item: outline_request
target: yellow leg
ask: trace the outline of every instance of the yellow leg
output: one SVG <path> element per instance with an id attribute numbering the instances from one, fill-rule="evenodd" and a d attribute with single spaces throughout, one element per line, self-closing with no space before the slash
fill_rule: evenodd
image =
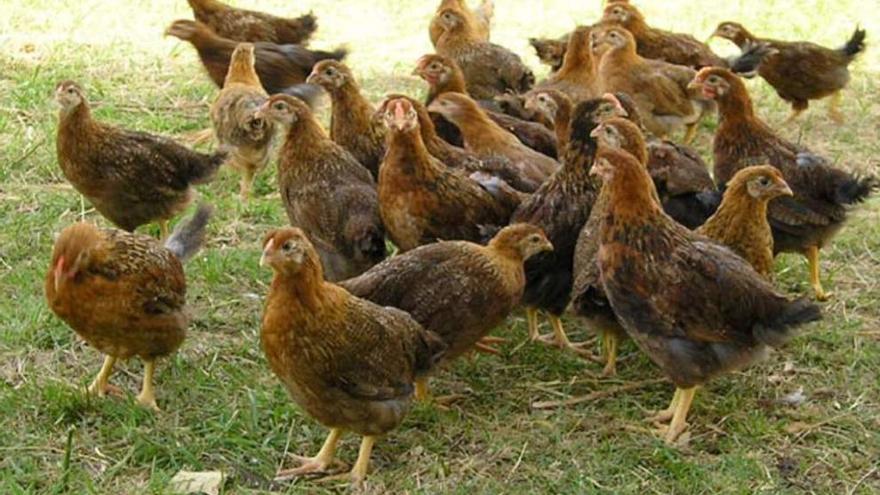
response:
<path id="1" fill-rule="evenodd" d="M 696 135 L 698 128 L 698 124 L 694 123 L 687 126 L 685 135 L 683 140 L 683 144 L 688 145 L 693 141 Z"/>
<path id="2" fill-rule="evenodd" d="M 801 108 L 793 108 L 791 113 L 788 118 L 784 121 L 784 124 L 789 124 L 795 121 L 800 115 L 800 114 L 805 110 Z"/>
<path id="3" fill-rule="evenodd" d="M 114 365 L 117 358 L 112 356 L 107 355 L 100 371 L 88 388 L 88 393 L 100 397 L 105 396 L 109 385 L 109 379 L 112 374 Z"/>
<path id="4" fill-rule="evenodd" d="M 430 395 L 427 377 L 416 378 L 415 385 L 415 396 L 416 400 L 422 401 L 426 401 L 430 399 Z"/>
<path id="5" fill-rule="evenodd" d="M 561 348 L 571 348 L 573 347 L 565 332 L 560 318 L 554 315 L 548 315 L 553 331 L 553 337 L 556 345 Z"/>
<path id="6" fill-rule="evenodd" d="M 606 361 L 602 376 L 609 377 L 616 375 L 616 363 L 619 339 L 614 333 L 605 331 L 602 336 L 603 340 L 603 347 Z"/>
<path id="7" fill-rule="evenodd" d="M 810 275 L 810 283 L 814 290 L 816 299 L 820 301 L 825 301 L 829 299 L 830 295 L 824 291 L 821 283 L 820 274 L 819 247 L 809 247 L 806 254 L 809 263 Z"/>
<path id="8" fill-rule="evenodd" d="M 672 399 L 669 405 L 666 409 L 657 412 L 647 418 L 647 421 L 654 423 L 660 423 L 670 421 L 673 417 L 681 396 L 681 389 L 676 388 Z"/>
<path id="9" fill-rule="evenodd" d="M 371 452 L 375 442 L 375 436 L 364 436 L 361 443 L 357 460 L 351 472 L 351 480 L 354 485 L 362 484 L 366 477 L 369 467 Z"/>
<path id="10" fill-rule="evenodd" d="M 315 457 L 292 456 L 302 464 L 299 467 L 285 470 L 280 470 L 276 475 L 275 481 L 279 481 L 308 474 L 321 473 L 325 472 L 335 462 L 335 452 L 343 431 L 338 428 L 332 428 L 329 433 L 322 447 Z"/>
<path id="11" fill-rule="evenodd" d="M 843 123 L 844 119 L 843 114 L 840 112 L 839 107 L 841 99 L 841 95 L 840 90 L 831 95 L 829 103 L 829 116 L 834 122 L 839 124 Z"/>
<path id="12" fill-rule="evenodd" d="M 685 430 L 687 426 L 686 419 L 697 389 L 697 387 L 690 387 L 692 388 L 676 390 L 679 396 L 671 422 L 665 436 L 665 440 L 667 444 L 672 444 Z"/>
<path id="13" fill-rule="evenodd" d="M 539 338 L 538 327 L 538 313 L 535 308 L 527 307 L 526 312 L 528 327 L 528 335 L 530 340 L 533 341 L 537 340 Z"/>
<path id="14" fill-rule="evenodd" d="M 153 379 L 155 368 L 155 360 L 144 360 L 144 375 L 141 393 L 136 398 L 137 402 L 143 406 L 159 412 L 159 407 L 157 406 L 153 384 Z"/>
<path id="15" fill-rule="evenodd" d="M 159 224 L 160 232 L 160 238 L 163 240 L 167 239 L 169 235 L 169 229 L 168 220 L 161 220 L 157 223 Z"/>
<path id="16" fill-rule="evenodd" d="M 254 179 L 254 171 L 245 168 L 242 172 L 242 176 L 240 182 L 240 198 L 243 203 L 248 203 Z"/>

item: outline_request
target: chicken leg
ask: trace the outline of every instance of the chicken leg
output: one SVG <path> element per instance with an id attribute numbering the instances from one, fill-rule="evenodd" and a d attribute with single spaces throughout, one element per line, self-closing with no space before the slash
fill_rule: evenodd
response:
<path id="1" fill-rule="evenodd" d="M 538 330 L 538 314 L 537 309 L 530 307 L 526 307 L 526 313 L 528 328 L 528 336 L 531 342 L 537 340 L 540 336 Z"/>
<path id="2" fill-rule="evenodd" d="M 796 120 L 808 107 L 808 101 L 794 101 L 792 104 L 792 112 L 786 120 L 785 119 L 784 125 L 790 124 Z"/>
<path id="3" fill-rule="evenodd" d="M 844 119 L 843 114 L 840 112 L 839 107 L 841 99 L 841 94 L 839 90 L 831 95 L 829 102 L 829 116 L 835 123 L 839 124 L 843 123 Z"/>
<path id="4" fill-rule="evenodd" d="M 167 219 L 157 221 L 160 229 L 160 239 L 165 240 L 169 237 L 169 223 Z"/>
<path id="5" fill-rule="evenodd" d="M 605 359 L 605 366 L 601 376 L 608 377 L 616 376 L 616 364 L 619 339 L 614 333 L 605 331 L 606 332 L 602 332 L 603 348 Z"/>
<path id="6" fill-rule="evenodd" d="M 246 204 L 249 200 L 250 197 L 255 174 L 254 170 L 246 166 L 242 168 L 242 174 L 240 182 L 240 198 L 242 202 Z"/>
<path id="7" fill-rule="evenodd" d="M 697 387 L 693 387 L 686 389 L 677 389 L 678 398 L 671 422 L 666 430 L 664 439 L 667 444 L 674 444 L 675 440 L 684 432 L 687 427 L 686 419 L 697 389 Z"/>
<path id="8" fill-rule="evenodd" d="M 681 389 L 677 388 L 669 405 L 666 409 L 657 412 L 645 419 L 649 422 L 654 423 L 661 423 L 669 421 L 672 419 L 677 408 L 681 395 Z"/>
<path id="9" fill-rule="evenodd" d="M 114 365 L 117 359 L 115 356 L 106 355 L 101 369 L 96 377 L 87 390 L 90 395 L 95 395 L 99 397 L 104 397 L 110 388 L 109 379 L 112 374 Z"/>
<path id="10" fill-rule="evenodd" d="M 328 482 L 344 480 L 349 480 L 354 488 L 361 488 L 366 478 L 369 466 L 372 449 L 375 443 L 376 437 L 372 436 L 364 436 L 360 445 L 358 457 L 354 466 L 349 472 L 329 476 L 318 479 L 319 482 Z"/>
<path id="11" fill-rule="evenodd" d="M 698 128 L 698 123 L 695 123 L 687 125 L 685 135 L 683 139 L 683 145 L 690 145 L 696 136 Z"/>
<path id="12" fill-rule="evenodd" d="M 596 357 L 587 348 L 589 344 L 583 343 L 572 343 L 567 336 L 564 330 L 561 320 L 557 315 L 548 315 L 553 331 L 553 335 L 543 335 L 539 337 L 540 341 L 557 347 L 561 349 L 567 349 L 573 351 L 582 357 L 592 360 L 596 360 Z"/>
<path id="13" fill-rule="evenodd" d="M 430 399 L 430 395 L 427 377 L 420 377 L 415 380 L 415 390 L 414 394 L 417 401 L 426 401 Z"/>
<path id="14" fill-rule="evenodd" d="M 820 278 L 820 272 L 819 249 L 817 246 L 808 247 L 806 254 L 809 263 L 810 273 L 810 283 L 814 290 L 816 299 L 819 301 L 827 301 L 831 295 L 825 292 L 822 286 Z"/>
<path id="15" fill-rule="evenodd" d="M 310 474 L 317 474 L 326 472 L 335 462 L 335 456 L 336 448 L 343 431 L 339 428 L 332 428 L 329 433 L 322 447 L 315 457 L 292 456 L 302 464 L 296 468 L 280 470 L 276 474 L 275 481 L 284 481 L 292 478 Z"/>
<path id="16" fill-rule="evenodd" d="M 156 402 L 153 384 L 153 379 L 155 368 L 155 360 L 144 360 L 144 374 L 141 392 L 139 394 L 136 399 L 138 403 L 145 407 L 149 408 L 155 411 L 159 411 L 160 410 Z"/>

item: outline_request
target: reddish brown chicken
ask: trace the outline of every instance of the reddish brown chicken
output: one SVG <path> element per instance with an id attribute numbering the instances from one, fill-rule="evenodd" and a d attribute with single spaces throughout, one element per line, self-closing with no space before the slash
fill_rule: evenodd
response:
<path id="1" fill-rule="evenodd" d="M 220 36 L 236 41 L 251 42 L 268 42 L 280 44 L 300 44 L 306 42 L 317 28 L 317 22 L 315 16 L 311 13 L 295 18 L 284 18 L 261 12 L 235 8 L 215 0 L 188 0 L 196 20 L 208 26 Z"/>
<path id="2" fill-rule="evenodd" d="M 467 0 L 441 0 L 436 12 L 441 12 L 445 9 L 449 8 L 453 8 L 457 10 L 466 18 L 468 23 L 474 28 L 474 33 L 478 39 L 485 41 L 489 41 L 490 35 L 491 21 L 494 14 L 494 4 L 493 0 L 482 0 L 481 5 L 476 9 L 471 9 L 467 4 Z M 443 32 L 443 28 L 438 17 L 434 16 L 429 26 L 429 35 L 432 45 L 436 46 L 439 39 Z"/>
<path id="3" fill-rule="evenodd" d="M 168 236 L 167 223 L 191 202 L 195 194 L 194 185 L 210 181 L 227 156 L 224 152 L 207 155 L 193 151 L 169 139 L 145 133 L 121 129 L 93 120 L 83 89 L 71 80 L 57 85 L 55 97 L 61 107 L 57 135 L 57 154 L 59 164 L 65 176 L 75 189 L 89 200 L 98 212 L 118 227 L 130 232 L 142 225 L 152 222 L 159 222 L 163 238 Z"/>
<path id="4" fill-rule="evenodd" d="M 805 149 L 781 138 L 755 114 L 750 97 L 743 82 L 739 77 L 724 69 L 709 68 L 699 71 L 691 86 L 702 91 L 704 95 L 717 101 L 719 106 L 720 124 L 714 137 L 715 180 L 720 185 L 727 184 L 739 170 L 754 164 L 769 164 L 779 169 L 794 193 L 794 197 L 778 198 L 769 205 L 769 221 L 773 228 L 775 252 L 797 252 L 806 256 L 810 265 L 810 282 L 818 299 L 823 301 L 828 297 L 821 285 L 819 273 L 819 250 L 829 242 L 845 223 L 849 206 L 862 202 L 878 187 L 878 180 L 873 177 L 859 177 L 835 167 Z"/>
<path id="5" fill-rule="evenodd" d="M 591 48 L 591 27 L 579 27 L 570 35 L 562 66 L 559 70 L 537 85 L 535 89 L 540 90 L 555 90 L 567 95 L 574 104 L 600 95 L 596 77 L 596 66 L 593 59 Z"/>
<path id="6" fill-rule="evenodd" d="M 378 178 L 378 169 L 385 152 L 385 128 L 380 119 L 375 118 L 375 109 L 362 93 L 359 85 L 350 69 L 340 62 L 333 60 L 325 60 L 317 63 L 306 82 L 321 86 L 330 96 L 332 103 L 330 130 L 330 138 L 349 152 L 365 167 L 371 172 L 374 178 Z"/>
<path id="7" fill-rule="evenodd" d="M 331 431 L 318 454 L 313 457 L 297 457 L 301 466 L 278 472 L 276 480 L 327 472 L 334 464 L 337 443 L 344 432 L 351 431 L 363 437 L 357 461 L 347 477 L 356 485 L 362 484 L 367 474 L 372 448 L 377 438 L 391 431 L 399 425 L 409 410 L 414 390 L 413 383 L 429 371 L 442 355 L 443 345 L 437 336 L 424 330 L 410 315 L 397 309 L 382 307 L 351 295 L 345 290 L 324 280 L 320 258 L 304 233 L 297 228 L 287 228 L 267 233 L 260 264 L 270 266 L 274 273 L 262 321 L 261 343 L 271 369 L 287 389 L 292 399 L 308 414 Z"/>
<path id="8" fill-rule="evenodd" d="M 346 279 L 362 273 L 383 259 L 386 253 L 384 228 L 381 219 L 375 182 L 369 172 L 350 154 L 328 137 L 306 104 L 296 98 L 285 95 L 274 95 L 259 109 L 258 116 L 269 119 L 286 129 L 286 138 L 279 154 L 277 175 L 281 197 L 291 224 L 304 230 L 314 243 L 319 253 L 328 280 L 334 281 Z"/>
<path id="9" fill-rule="evenodd" d="M 156 359 L 170 355 L 182 344 L 190 318 L 185 307 L 186 283 L 182 263 L 194 256 L 203 243 L 205 229 L 212 209 L 202 205 L 191 219 L 179 226 L 163 245 L 152 238 L 113 229 L 100 229 L 89 223 L 78 223 L 63 230 L 55 242 L 50 268 L 45 278 L 45 295 L 50 309 L 90 345 L 106 356 L 99 374 L 88 388 L 90 394 L 102 396 L 116 388 L 109 384 L 115 362 L 137 356 L 144 361 L 144 376 L 142 388 L 137 400 L 141 405 L 157 410 L 153 381 Z"/>
<path id="10" fill-rule="evenodd" d="M 563 156 L 568 148 L 568 143 L 570 136 L 570 127 L 573 108 L 572 100 L 562 92 L 551 89 L 535 89 L 526 94 L 524 104 L 526 109 L 535 112 L 541 116 L 542 120 L 552 123 L 556 137 L 557 147 L 560 151 L 559 155 Z"/>

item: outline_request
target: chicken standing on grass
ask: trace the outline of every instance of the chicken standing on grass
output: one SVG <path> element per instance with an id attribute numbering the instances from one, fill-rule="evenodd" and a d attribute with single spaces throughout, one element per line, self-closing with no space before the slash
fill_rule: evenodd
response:
<path id="1" fill-rule="evenodd" d="M 355 484 L 362 483 L 367 474 L 372 448 L 377 438 L 394 429 L 402 422 L 410 407 L 414 389 L 413 383 L 430 370 L 442 355 L 444 346 L 437 336 L 423 329 L 409 314 L 394 308 L 383 307 L 353 296 L 343 289 L 324 280 L 320 259 L 305 234 L 294 227 L 270 232 L 265 238 L 260 264 L 270 266 L 274 273 L 262 320 L 261 343 L 272 371 L 282 382 L 295 402 L 310 416 L 330 429 L 330 434 L 316 457 L 299 457 L 302 466 L 278 472 L 276 480 L 327 472 L 334 464 L 337 442 L 346 430 L 363 436 L 358 458 L 351 472 L 346 475 Z"/>
<path id="2" fill-rule="evenodd" d="M 182 344 L 190 318 L 185 307 L 186 281 L 182 263 L 194 256 L 204 242 L 205 229 L 213 208 L 202 205 L 193 217 L 181 224 L 162 245 L 150 237 L 112 229 L 100 229 L 89 223 L 78 223 L 64 229 L 55 242 L 50 268 L 45 278 L 45 295 L 50 309 L 90 345 L 106 356 L 101 370 L 88 389 L 89 394 L 103 396 L 114 388 L 109 383 L 115 362 L 137 356 L 144 361 L 143 387 L 136 401 L 142 405 L 157 410 L 153 381 L 156 359 L 170 355 Z"/>

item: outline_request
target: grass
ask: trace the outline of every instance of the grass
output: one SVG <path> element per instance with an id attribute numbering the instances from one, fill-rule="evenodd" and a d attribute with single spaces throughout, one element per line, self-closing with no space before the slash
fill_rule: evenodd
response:
<path id="1" fill-rule="evenodd" d="M 167 23 L 190 15 L 183 0 L 150 2 L 10 0 L 0 21 L 0 430 L 0 493 L 168 493 L 168 480 L 179 470 L 223 470 L 228 476 L 224 493 L 331 493 L 341 488 L 307 481 L 275 486 L 270 481 L 288 452 L 313 453 L 326 431 L 299 411 L 267 368 L 257 337 L 269 272 L 258 268 L 259 241 L 266 230 L 286 223 L 271 171 L 258 178 L 256 199 L 245 208 L 237 202 L 237 177 L 226 172 L 200 192 L 218 207 L 207 249 L 187 266 L 194 322 L 181 352 L 161 363 L 157 377 L 161 414 L 155 415 L 134 405 L 132 399 L 91 400 L 81 393 L 101 365 L 101 355 L 84 345 L 45 305 L 41 288 L 55 232 L 81 218 L 106 224 L 66 183 L 54 158 L 55 109 L 50 97 L 56 81 L 75 78 L 85 86 L 100 118 L 137 129 L 179 136 L 208 126 L 207 108 L 215 93 L 189 45 L 160 37 Z M 655 384 L 563 410 L 538 411 L 529 404 L 655 378 L 657 370 L 631 346 L 625 348 L 619 379 L 598 380 L 597 366 L 546 348 L 525 344 L 523 315 L 514 315 L 498 333 L 512 338 L 501 356 L 462 360 L 434 380 L 437 394 L 461 393 L 466 396 L 449 411 L 419 404 L 401 428 L 380 442 L 374 453 L 370 489 L 378 493 L 876 493 L 880 488 L 880 395 L 878 391 L 880 300 L 880 200 L 859 207 L 833 245 L 824 251 L 823 277 L 836 296 L 824 306 L 826 320 L 810 327 L 793 344 L 747 372 L 718 379 L 700 393 L 692 412 L 691 443 L 679 449 L 666 447 L 641 423 L 642 409 L 663 407 L 672 393 L 669 384 Z M 414 60 L 430 50 L 425 28 L 434 6 L 421 2 L 339 0 L 335 2 L 263 0 L 254 5 L 279 13 L 315 10 L 322 25 L 314 46 L 350 45 L 350 61 L 372 99 L 391 91 L 422 94 L 422 84 L 408 75 Z M 858 21 L 869 31 L 869 43 L 880 35 L 880 14 L 853 0 L 717 2 L 711 6 L 673 0 L 659 3 L 641 2 L 653 23 L 705 37 L 720 20 L 738 19 L 758 33 L 784 38 L 808 38 L 826 45 L 841 45 Z M 832 125 L 821 102 L 800 124 L 780 131 L 849 168 L 876 172 L 880 115 L 880 52 L 872 47 L 853 67 L 854 76 L 845 100 L 846 125 Z M 600 2 L 499 1 L 493 38 L 523 54 L 537 68 L 526 41 L 529 36 L 556 35 L 598 16 Z M 792 293 L 809 293 L 803 259 L 785 256 L 778 263 L 778 285 Z M 761 80 L 749 81 L 761 115 L 778 126 L 788 110 Z M 120 367 L 113 381 L 133 393 L 139 385 L 142 364 L 134 360 Z M 781 406 L 776 399 L 802 388 L 808 400 L 799 407 Z M 352 463 L 358 439 L 348 436 L 340 455 Z M 711 122 L 696 143 L 707 158 L 711 140 Z"/>

